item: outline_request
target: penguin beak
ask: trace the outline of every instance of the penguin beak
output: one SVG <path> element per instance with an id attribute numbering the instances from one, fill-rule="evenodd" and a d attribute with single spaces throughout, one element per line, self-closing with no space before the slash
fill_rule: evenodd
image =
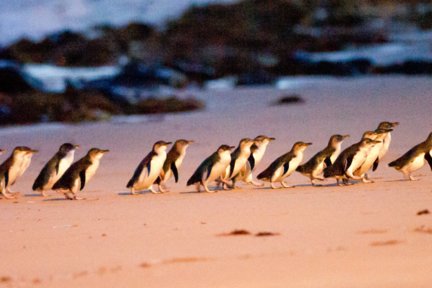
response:
<path id="1" fill-rule="evenodd" d="M 399 125 L 399 122 L 392 122 L 392 126 L 395 127 Z"/>
<path id="2" fill-rule="evenodd" d="M 100 150 L 102 154 L 103 152 L 104 154 L 110 152 L 110 150 L 108 149 L 104 149 L 106 150 Z"/>
<path id="3" fill-rule="evenodd" d="M 342 138 L 345 139 L 350 137 L 350 135 L 348 134 L 344 135 L 343 134 Z"/>
<path id="4" fill-rule="evenodd" d="M 165 142 L 165 145 L 168 146 L 169 145 L 173 143 L 171 142 Z"/>
<path id="5" fill-rule="evenodd" d="M 75 149 L 79 149 L 80 147 L 81 146 L 77 144 L 75 145 L 74 146 Z"/>
<path id="6" fill-rule="evenodd" d="M 28 151 L 28 154 L 34 154 L 39 152 L 39 150 L 30 149 L 32 150 Z"/>
<path id="7" fill-rule="evenodd" d="M 305 143 L 305 146 L 309 146 L 313 144 L 310 142 L 307 143 Z"/>
<path id="8" fill-rule="evenodd" d="M 230 151 L 231 150 L 235 148 L 235 146 L 229 146 Z"/>
<path id="9" fill-rule="evenodd" d="M 277 139 L 273 137 L 269 137 L 269 139 L 268 137 L 269 141 L 273 141 Z"/>
<path id="10" fill-rule="evenodd" d="M 196 142 L 193 140 L 188 140 L 188 144 L 192 144 Z"/>

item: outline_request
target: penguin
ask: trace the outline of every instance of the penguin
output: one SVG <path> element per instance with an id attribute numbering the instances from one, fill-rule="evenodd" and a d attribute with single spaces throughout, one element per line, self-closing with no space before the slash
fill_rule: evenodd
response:
<path id="1" fill-rule="evenodd" d="M 96 172 L 99 166 L 101 158 L 105 155 L 104 154 L 109 152 L 109 150 L 96 148 L 91 148 L 86 155 L 71 165 L 64 173 L 57 182 L 53 185 L 52 189 L 65 195 L 66 199 L 73 200 L 81 200 L 85 198 L 77 197 L 77 193 L 82 190 L 85 186 L 92 178 Z"/>
<path id="2" fill-rule="evenodd" d="M 201 186 L 203 186 L 206 192 L 218 192 L 216 191 L 210 191 L 207 184 L 220 178 L 230 164 L 231 160 L 231 150 L 235 148 L 234 146 L 225 145 L 221 145 L 216 151 L 202 162 L 187 182 L 187 186 L 195 184 L 197 192 L 201 192 Z"/>
<path id="3" fill-rule="evenodd" d="M 364 163 L 369 152 L 372 147 L 381 142 L 367 138 L 363 138 L 359 142 L 352 145 L 342 151 L 333 164 L 334 165 L 329 166 L 324 169 L 324 177 L 327 178 L 331 177 L 335 177 L 337 181 L 337 185 L 340 186 L 340 180 L 343 180 L 343 184 L 349 184 L 347 179 L 361 180 L 361 177 L 353 175 L 354 171 L 355 171 Z"/>
<path id="4" fill-rule="evenodd" d="M 384 144 L 384 140 L 387 136 L 393 129 L 377 129 L 374 131 L 367 131 L 363 134 L 363 138 L 367 138 L 381 142 L 373 146 L 370 150 L 367 156 L 365 161 L 353 174 L 357 176 L 361 177 L 363 183 L 373 183 L 374 181 L 369 179 L 367 173 L 373 166 L 376 167 L 379 160 L 379 154 Z"/>
<path id="5" fill-rule="evenodd" d="M 188 146 L 195 142 L 192 140 L 187 140 L 181 139 L 176 141 L 168 153 L 161 172 L 159 176 L 154 183 L 158 184 L 158 190 L 163 193 L 168 191 L 163 188 L 165 182 L 169 180 L 170 177 L 174 176 L 175 181 L 177 184 L 179 177 L 178 171 L 185 157 Z"/>
<path id="6" fill-rule="evenodd" d="M 132 195 L 136 195 L 138 190 L 144 190 L 148 189 L 151 192 L 156 194 L 161 192 L 153 189 L 153 185 L 158 177 L 159 177 L 163 168 L 164 163 L 167 157 L 167 153 L 166 152 L 167 146 L 171 144 L 171 142 L 166 142 L 161 140 L 154 143 L 152 149 L 140 163 L 136 169 L 132 177 L 128 182 L 126 187 L 130 189 Z"/>
<path id="7" fill-rule="evenodd" d="M 33 155 L 39 151 L 35 150 L 25 146 L 19 146 L 15 147 L 12 153 L 9 158 L 4 161 L 0 166 L 0 191 L 3 196 L 7 199 L 15 198 L 18 194 L 10 191 L 10 187 L 15 183 L 18 178 L 22 176 L 29 166 Z"/>
<path id="8" fill-rule="evenodd" d="M 388 132 L 385 138 L 384 138 L 382 147 L 379 152 L 378 161 L 375 162 L 373 166 L 373 171 L 375 171 L 378 167 L 379 161 L 384 158 L 384 157 L 388 150 L 390 145 L 392 136 L 391 137 L 391 132 Z M 377 130 L 382 129 L 392 129 L 398 126 L 400 122 L 391 122 L 385 121 L 378 124 Z"/>
<path id="9" fill-rule="evenodd" d="M 266 151 L 267 147 L 270 142 L 276 139 L 273 137 L 269 137 L 264 135 L 260 135 L 254 138 L 254 143 L 251 147 L 251 154 L 246 163 L 235 178 L 236 181 L 243 181 L 247 184 L 251 184 L 255 186 L 263 186 L 264 184 L 253 181 L 253 175 L 252 173 L 255 168 L 261 161 Z"/>
<path id="10" fill-rule="evenodd" d="M 403 173 L 405 177 L 412 181 L 418 180 L 411 175 L 411 173 L 423 167 L 425 158 L 432 170 L 432 158 L 431 154 L 432 146 L 432 133 L 430 133 L 427 139 L 423 142 L 417 145 L 412 148 L 401 157 L 389 163 L 388 165 Z"/>
<path id="11" fill-rule="evenodd" d="M 298 166 L 296 171 L 309 178 L 313 186 L 317 185 L 315 182 L 315 180 L 323 181 L 324 179 L 322 175 L 324 168 L 331 166 L 334 162 L 339 154 L 340 154 L 342 142 L 350 135 L 341 135 L 337 134 L 331 136 L 329 141 L 327 147 L 321 151 L 317 153 L 304 164 Z"/>
<path id="12" fill-rule="evenodd" d="M 297 168 L 303 159 L 303 154 L 305 150 L 308 146 L 312 145 L 312 143 L 306 143 L 301 141 L 295 143 L 292 148 L 291 151 L 279 157 L 274 161 L 270 164 L 271 165 L 256 177 L 261 180 L 271 182 L 271 189 L 276 189 L 273 182 L 280 182 L 283 187 L 288 188 L 293 186 L 287 185 L 284 181 L 284 179 L 292 174 Z"/>
<path id="13" fill-rule="evenodd" d="M 60 147 L 54 156 L 48 161 L 40 172 L 34 183 L 32 187 L 33 191 L 40 191 L 43 197 L 48 196 L 45 192 L 46 190 L 50 190 L 53 186 L 60 178 L 64 173 L 71 165 L 74 159 L 75 150 L 79 148 L 79 145 L 74 145 L 70 143 L 63 143 Z"/>
<path id="14" fill-rule="evenodd" d="M 231 154 L 231 160 L 230 164 L 226 169 L 225 173 L 222 174 L 221 179 L 224 189 L 228 185 L 226 181 L 231 180 L 232 182 L 231 188 L 236 188 L 235 184 L 236 180 L 236 177 L 244 166 L 245 166 L 251 154 L 251 147 L 255 141 L 249 138 L 245 138 L 240 140 L 239 144 L 235 150 Z"/>

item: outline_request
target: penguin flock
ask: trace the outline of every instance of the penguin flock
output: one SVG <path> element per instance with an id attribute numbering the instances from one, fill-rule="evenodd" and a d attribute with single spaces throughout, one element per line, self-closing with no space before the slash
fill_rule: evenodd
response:
<path id="1" fill-rule="evenodd" d="M 303 164 L 304 151 L 313 143 L 298 141 L 292 146 L 291 150 L 275 159 L 269 166 L 256 176 L 256 181 L 253 176 L 256 167 L 263 160 L 268 144 L 276 138 L 260 135 L 253 139 L 243 138 L 236 147 L 223 144 L 199 165 L 187 182 L 187 186 L 195 185 L 197 191 L 216 192 L 218 188 L 210 190 L 208 185 L 215 182 L 220 189 L 234 189 L 239 181 L 256 186 L 265 186 L 264 182 L 269 182 L 272 189 L 293 187 L 284 182 L 293 172 L 298 172 L 310 179 L 312 186 L 320 186 L 319 182 L 327 178 L 335 178 L 338 186 L 351 185 L 353 180 L 369 183 L 373 182 L 368 175 L 369 170 L 376 171 L 381 160 L 388 151 L 391 140 L 391 133 L 399 122 L 381 122 L 375 130 L 365 132 L 358 142 L 342 150 L 342 143 L 349 135 L 333 135 L 325 148 L 314 155 Z M 51 190 L 64 194 L 66 199 L 75 200 L 83 199 L 77 195 L 93 177 L 97 171 L 101 158 L 110 150 L 93 148 L 82 158 L 74 163 L 74 155 L 79 146 L 66 142 L 43 167 L 34 182 L 32 189 L 39 192 L 42 196 L 47 196 L 47 191 Z M 179 170 L 185 157 L 187 149 L 194 141 L 182 139 L 176 141 L 167 154 L 167 149 L 171 142 L 161 141 L 154 143 L 152 149 L 137 166 L 126 186 L 133 195 L 147 190 L 153 193 L 164 193 L 169 191 L 165 184 L 171 177 L 177 183 L 179 179 Z M 39 151 L 24 146 L 18 146 L 0 166 L 0 192 L 4 199 L 12 199 L 20 194 L 10 189 L 29 167 L 33 155 Z M 432 170 L 432 132 L 425 141 L 421 142 L 397 159 L 387 164 L 402 173 L 409 180 L 418 180 L 411 176 L 413 172 L 423 167 L 426 161 Z M 0 154 L 6 152 L 0 149 Z"/>

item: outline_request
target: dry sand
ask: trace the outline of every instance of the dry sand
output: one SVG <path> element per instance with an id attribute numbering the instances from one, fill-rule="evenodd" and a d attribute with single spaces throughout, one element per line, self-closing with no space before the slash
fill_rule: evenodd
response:
<path id="1" fill-rule="evenodd" d="M 399 181 L 403 175 L 390 168 L 386 164 L 426 138 L 431 129 L 432 82 L 430 78 L 378 77 L 321 81 L 291 90 L 302 95 L 307 102 L 301 105 L 273 106 L 273 102 L 286 92 L 269 88 L 246 88 L 229 91 L 196 92 L 208 102 L 206 111 L 158 117 L 140 117 L 138 123 L 104 123 L 73 125 L 50 125 L 0 129 L 1 147 L 10 150 L 17 145 L 27 145 L 41 150 L 26 173 L 13 188 L 25 194 L 15 201 L 0 200 L 1 215 L 0 220 L 0 286 L 13 287 L 172 287 L 430 287 L 432 280 L 432 214 L 417 216 L 417 212 L 424 209 L 432 210 L 432 174 L 427 165 L 414 174 L 422 179 L 417 182 Z M 365 129 L 374 129 L 381 120 L 401 121 L 394 133 L 390 150 L 377 172 L 370 174 L 377 183 L 340 187 L 311 187 L 305 177 L 297 173 L 286 180 L 297 188 L 275 190 L 247 188 L 210 194 L 194 193 L 194 187 L 186 187 L 185 183 L 198 164 L 221 144 L 237 144 L 240 138 L 264 134 L 278 138 L 269 147 L 263 161 L 257 168 L 258 173 L 276 157 L 289 150 L 295 141 L 301 140 L 314 142 L 305 155 L 306 159 L 326 145 L 329 135 L 336 133 L 351 134 L 344 147 L 357 141 Z M 36 196 L 31 190 L 32 182 L 46 160 L 66 141 L 82 144 L 76 156 L 80 157 L 92 146 L 112 149 L 103 159 L 98 173 L 81 194 L 91 200 L 85 201 L 67 201 L 53 193 L 46 199 Z M 170 193 L 162 195 L 145 194 L 130 197 L 124 187 L 135 167 L 157 139 L 174 140 L 178 138 L 195 139 L 197 144 L 192 145 L 181 169 L 179 184 L 169 181 Z M 247 235 L 226 236 L 235 229 L 244 229 Z M 275 236 L 257 237 L 259 232 L 273 232 Z M 334 184 L 333 179 L 324 184 Z"/>

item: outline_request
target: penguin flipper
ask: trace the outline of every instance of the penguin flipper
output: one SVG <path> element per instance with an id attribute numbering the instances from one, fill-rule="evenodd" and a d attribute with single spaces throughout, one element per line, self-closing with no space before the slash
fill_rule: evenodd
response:
<path id="1" fill-rule="evenodd" d="M 9 182 L 9 173 L 7 170 L 4 175 L 5 181 L 5 187 L 7 187 Z"/>
<path id="2" fill-rule="evenodd" d="M 229 177 L 231 177 L 234 171 L 235 163 L 235 159 L 232 159 L 230 163 L 230 168 Z"/>
<path id="3" fill-rule="evenodd" d="M 289 169 L 289 162 L 287 162 L 283 165 L 284 171 L 282 175 L 286 174 Z"/>
<path id="4" fill-rule="evenodd" d="M 346 171 L 350 166 L 352 163 L 354 156 L 355 155 L 348 157 L 344 162 L 345 166 L 344 164 L 344 172 L 346 172 Z"/>
<path id="5" fill-rule="evenodd" d="M 178 173 L 177 166 L 176 168 L 175 163 L 174 161 L 171 165 L 171 170 L 174 176 L 175 180 L 176 184 L 177 183 L 179 178 Z"/>
<path id="6" fill-rule="evenodd" d="M 326 157 L 324 161 L 325 165 L 328 167 L 330 167 L 332 164 L 330 157 Z"/>
<path id="7" fill-rule="evenodd" d="M 428 153 L 425 153 L 425 158 L 427 161 L 432 171 L 432 155 L 431 157 L 430 152 L 426 152 Z"/>
<path id="8" fill-rule="evenodd" d="M 255 166 L 255 160 L 252 154 L 251 154 L 248 159 L 248 161 L 250 164 L 251 170 L 253 170 Z"/>
<path id="9" fill-rule="evenodd" d="M 86 171 L 84 168 L 79 174 L 81 184 L 80 185 L 80 190 L 81 190 L 85 187 L 86 181 Z"/>
<path id="10" fill-rule="evenodd" d="M 378 158 L 374 161 L 373 166 L 372 172 L 373 171 L 374 171 L 378 168 L 379 162 L 379 158 Z"/>

